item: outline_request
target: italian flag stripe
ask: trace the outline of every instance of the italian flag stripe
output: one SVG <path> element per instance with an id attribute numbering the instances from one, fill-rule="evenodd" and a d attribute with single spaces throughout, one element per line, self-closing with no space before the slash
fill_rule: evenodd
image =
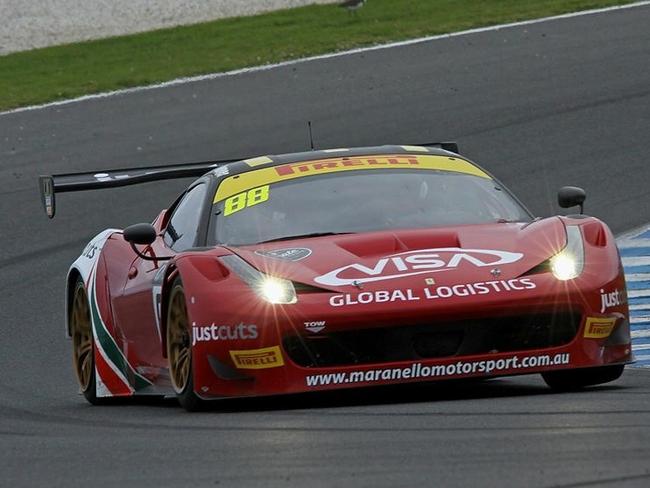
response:
<path id="1" fill-rule="evenodd" d="M 153 384 L 135 371 L 128 362 L 126 358 L 120 350 L 114 340 L 108 332 L 99 312 L 96 299 L 94 280 L 96 276 L 92 276 L 90 281 L 93 283 L 92 289 L 89 294 L 91 305 L 91 315 L 96 344 L 103 354 L 103 359 L 107 364 L 112 364 L 115 370 L 114 374 L 118 373 L 128 384 L 132 385 L 136 391 Z M 102 354 L 96 354 L 97 357 Z"/>
<path id="2" fill-rule="evenodd" d="M 128 396 L 133 394 L 133 390 L 123 378 L 114 371 L 104 357 L 103 352 L 100 347 L 96 344 L 95 357 L 95 365 L 97 373 L 100 376 L 101 380 L 112 395 L 119 396 Z"/>

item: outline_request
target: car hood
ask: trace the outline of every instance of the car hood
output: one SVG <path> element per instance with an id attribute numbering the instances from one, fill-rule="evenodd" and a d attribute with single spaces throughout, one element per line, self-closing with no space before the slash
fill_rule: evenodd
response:
<path id="1" fill-rule="evenodd" d="M 334 291 L 343 291 L 353 286 L 371 290 L 401 287 L 425 283 L 452 284 L 515 278 L 520 276 L 561 250 L 566 244 L 566 232 L 561 218 L 553 217 L 527 224 L 517 223 L 501 223 L 459 226 L 450 228 L 400 230 L 304 238 L 264 244 L 228 248 L 263 273 Z"/>

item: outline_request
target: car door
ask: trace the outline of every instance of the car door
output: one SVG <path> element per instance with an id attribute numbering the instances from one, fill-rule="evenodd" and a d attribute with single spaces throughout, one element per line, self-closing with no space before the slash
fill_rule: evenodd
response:
<path id="1" fill-rule="evenodd" d="M 152 259 L 144 259 L 135 255 L 130 267 L 121 297 L 114 300 L 114 312 L 123 334 L 124 351 L 132 365 L 137 365 L 138 371 L 151 379 L 167 368 L 167 362 L 162 353 L 162 333 L 155 314 L 156 298 L 153 292 L 155 276 L 166 266 L 167 260 L 156 260 L 155 257 L 168 257 L 196 246 L 202 226 L 201 220 L 209 185 L 205 182 L 201 182 L 188 189 L 173 210 L 165 229 L 152 244 L 140 251 Z"/>

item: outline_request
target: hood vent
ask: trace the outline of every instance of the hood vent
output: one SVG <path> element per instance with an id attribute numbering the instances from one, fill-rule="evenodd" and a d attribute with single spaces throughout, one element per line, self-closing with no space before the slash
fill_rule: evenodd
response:
<path id="1" fill-rule="evenodd" d="M 452 231 L 416 229 L 402 231 L 369 233 L 365 235 L 357 235 L 336 239 L 336 245 L 354 255 L 360 257 L 367 257 L 393 254 L 412 250 L 455 247 L 462 247 L 457 233 Z"/>

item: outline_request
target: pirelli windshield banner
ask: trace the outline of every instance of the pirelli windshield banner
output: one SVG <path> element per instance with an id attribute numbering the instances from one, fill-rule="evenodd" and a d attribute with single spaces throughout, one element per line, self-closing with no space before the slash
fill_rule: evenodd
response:
<path id="1" fill-rule="evenodd" d="M 380 155 L 353 157 L 341 157 L 285 164 L 251 171 L 226 178 L 219 186 L 215 196 L 214 204 L 233 196 L 252 189 L 266 187 L 272 184 L 302 177 L 341 172 L 380 169 L 413 169 L 447 171 L 467 174 L 489 179 L 489 175 L 477 167 L 465 160 L 448 156 L 430 155 L 400 154 L 402 155 Z"/>

